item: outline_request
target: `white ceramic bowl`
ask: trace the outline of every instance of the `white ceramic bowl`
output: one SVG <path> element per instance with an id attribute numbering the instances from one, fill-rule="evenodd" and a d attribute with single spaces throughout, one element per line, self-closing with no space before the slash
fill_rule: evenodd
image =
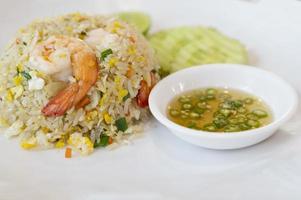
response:
<path id="1" fill-rule="evenodd" d="M 188 68 L 177 72 L 168 76 L 162 80 L 155 86 L 150 95 L 149 102 L 150 109 L 155 118 L 161 123 L 171 130 L 171 132 L 180 138 L 188 142 L 202 147 L 214 149 L 233 149 L 246 147 L 260 142 L 269 137 L 284 123 L 289 120 L 296 110 L 298 102 L 297 94 L 293 88 L 281 78 L 270 72 L 254 67 L 244 65 L 230 64 L 211 64 Z M 217 87 L 237 89 L 250 93 L 266 102 L 270 107 L 273 114 L 273 122 L 266 126 L 251 130 L 234 133 L 215 133 L 191 129 L 178 125 L 167 118 L 167 107 L 170 101 L 177 95 L 185 91 L 208 87 Z"/>

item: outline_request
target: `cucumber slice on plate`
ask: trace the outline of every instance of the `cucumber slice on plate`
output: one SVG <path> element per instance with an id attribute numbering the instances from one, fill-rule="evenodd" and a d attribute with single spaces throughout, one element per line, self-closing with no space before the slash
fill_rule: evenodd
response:
<path id="1" fill-rule="evenodd" d="M 140 12 L 122 12 L 117 14 L 117 17 L 133 26 L 141 33 L 145 35 L 147 34 L 149 29 L 151 25 L 151 20 L 150 16 L 144 13 Z"/>
<path id="2" fill-rule="evenodd" d="M 152 47 L 154 48 L 161 67 L 160 71 L 165 75 L 193 65 L 215 63 L 237 63 L 244 64 L 248 62 L 248 58 L 246 49 L 239 41 L 230 38 L 224 35 L 215 29 L 211 28 L 201 27 L 182 27 L 165 30 L 153 34 L 148 37 Z"/>

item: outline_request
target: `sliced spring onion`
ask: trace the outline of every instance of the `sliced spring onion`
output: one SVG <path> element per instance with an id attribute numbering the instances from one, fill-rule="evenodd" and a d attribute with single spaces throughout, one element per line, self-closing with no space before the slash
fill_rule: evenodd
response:
<path id="1" fill-rule="evenodd" d="M 240 131 L 240 127 L 237 125 L 229 125 L 225 127 L 224 132 L 236 132 Z"/>
<path id="2" fill-rule="evenodd" d="M 205 109 L 201 108 L 197 108 L 193 109 L 193 111 L 201 115 L 202 114 L 205 112 Z"/>
<path id="3" fill-rule="evenodd" d="M 206 100 L 214 100 L 215 99 L 215 95 L 209 94 L 207 95 L 206 96 Z"/>
<path id="4" fill-rule="evenodd" d="M 190 128 L 195 128 L 196 127 L 196 123 L 194 122 L 190 122 L 187 127 Z"/>
<path id="5" fill-rule="evenodd" d="M 247 121 L 247 125 L 251 126 L 249 127 L 258 128 L 260 126 L 260 122 L 259 121 L 250 119 L 250 120 Z"/>
<path id="6" fill-rule="evenodd" d="M 226 119 L 222 118 L 218 119 L 214 119 L 213 122 L 214 125 L 216 126 L 214 127 L 221 128 L 225 127 L 228 123 L 228 121 Z"/>
<path id="7" fill-rule="evenodd" d="M 240 115 L 236 115 L 235 118 L 236 118 L 238 123 L 243 123 L 247 121 L 247 119 L 244 115 L 238 114 Z"/>
<path id="8" fill-rule="evenodd" d="M 127 95 L 123 97 L 123 101 L 126 101 L 129 97 L 130 99 L 130 93 L 127 94 Z"/>
<path id="9" fill-rule="evenodd" d="M 20 72 L 22 76 L 28 80 L 32 79 L 31 75 L 28 73 L 24 71 Z"/>
<path id="10" fill-rule="evenodd" d="M 113 54 L 113 53 L 112 49 L 108 48 L 110 49 L 107 49 L 101 52 L 101 60 L 104 61 L 107 56 L 111 54 Z"/>
<path id="11" fill-rule="evenodd" d="M 187 103 L 191 101 L 190 100 L 188 97 L 183 96 L 179 98 L 179 102 L 183 103 Z"/>
<path id="12" fill-rule="evenodd" d="M 94 146 L 95 148 L 100 147 L 104 147 L 108 145 L 109 143 L 109 141 L 110 137 L 104 134 L 103 133 L 100 137 L 99 142 L 95 142 Z"/>
<path id="13" fill-rule="evenodd" d="M 267 112 L 264 111 L 260 109 L 255 109 L 257 110 L 253 110 L 252 113 L 258 117 L 260 118 L 264 118 L 268 116 Z"/>
<path id="14" fill-rule="evenodd" d="M 245 116 L 249 119 L 254 120 L 258 120 L 258 116 L 252 113 L 249 113 Z"/>
<path id="15" fill-rule="evenodd" d="M 185 109 L 189 110 L 190 109 L 193 107 L 192 104 L 188 103 L 186 103 L 182 105 L 182 108 Z"/>
<path id="16" fill-rule="evenodd" d="M 180 112 L 179 111 L 175 109 L 171 109 L 170 112 L 169 112 L 171 116 L 176 117 L 180 115 Z"/>
<path id="17" fill-rule="evenodd" d="M 208 88 L 206 91 L 207 94 L 210 95 L 215 95 L 217 92 L 217 90 L 212 88 Z"/>
<path id="18" fill-rule="evenodd" d="M 231 110 L 227 109 L 220 109 L 219 112 L 220 113 L 226 117 L 230 116 L 231 114 Z"/>
<path id="19" fill-rule="evenodd" d="M 195 112 L 191 112 L 190 115 L 191 118 L 200 118 L 200 114 L 199 114 Z"/>
<path id="20" fill-rule="evenodd" d="M 230 118 L 232 119 L 229 119 L 229 123 L 232 124 L 237 125 L 235 124 L 239 124 L 238 119 L 234 118 Z"/>
<path id="21" fill-rule="evenodd" d="M 181 115 L 181 119 L 187 119 L 189 117 L 187 115 L 183 114 Z"/>
<path id="22" fill-rule="evenodd" d="M 213 132 L 216 131 L 216 127 L 212 124 L 208 124 L 204 125 L 203 129 L 207 131 Z"/>
<path id="23" fill-rule="evenodd" d="M 207 100 L 206 96 L 201 96 L 200 99 L 201 102 L 203 102 Z"/>
<path id="24" fill-rule="evenodd" d="M 244 103 L 248 104 L 252 104 L 254 100 L 251 98 L 246 98 L 245 100 L 244 98 Z"/>
<path id="25" fill-rule="evenodd" d="M 234 100 L 236 101 L 232 101 L 233 107 L 238 108 L 239 108 L 243 106 L 243 102 L 240 100 Z"/>
<path id="26" fill-rule="evenodd" d="M 247 124 L 243 124 L 245 123 L 239 125 L 239 126 L 241 130 L 248 130 L 252 128 Z"/>
<path id="27" fill-rule="evenodd" d="M 241 107 L 236 110 L 240 113 L 246 113 L 247 111 L 247 109 L 243 107 Z"/>
<path id="28" fill-rule="evenodd" d="M 197 102 L 197 107 L 201 109 L 206 109 L 207 108 L 207 104 L 204 102 L 199 102 L 198 104 Z"/>

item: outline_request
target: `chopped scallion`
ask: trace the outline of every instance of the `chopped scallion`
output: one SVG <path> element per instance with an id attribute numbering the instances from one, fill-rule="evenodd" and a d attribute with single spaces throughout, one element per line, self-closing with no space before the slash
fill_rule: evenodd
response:
<path id="1" fill-rule="evenodd" d="M 115 124 L 118 130 L 121 131 L 126 131 L 128 129 L 128 125 L 126 120 L 125 117 L 124 117 L 117 119 L 115 122 Z"/>
<path id="2" fill-rule="evenodd" d="M 22 76 L 28 80 L 32 79 L 31 75 L 28 73 L 24 71 L 20 72 Z"/>
<path id="3" fill-rule="evenodd" d="M 128 93 L 127 95 L 123 97 L 123 101 L 126 101 L 129 97 L 130 99 L 130 94 Z"/>
<path id="4" fill-rule="evenodd" d="M 107 49 L 101 52 L 101 60 L 104 61 L 107 56 L 111 54 L 113 54 L 113 53 L 112 49 Z"/>
<path id="5" fill-rule="evenodd" d="M 95 148 L 100 147 L 104 147 L 108 145 L 109 143 L 109 139 L 110 137 L 104 134 L 103 133 L 100 137 L 99 142 L 95 142 L 94 146 Z"/>

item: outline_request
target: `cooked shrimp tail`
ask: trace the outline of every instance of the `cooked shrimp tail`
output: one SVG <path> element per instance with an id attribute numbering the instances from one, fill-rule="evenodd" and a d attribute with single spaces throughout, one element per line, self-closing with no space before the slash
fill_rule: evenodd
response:
<path id="1" fill-rule="evenodd" d="M 87 96 L 85 97 L 77 104 L 76 104 L 75 108 L 78 109 L 79 109 L 89 104 L 90 104 L 91 101 Z"/>
<path id="2" fill-rule="evenodd" d="M 49 46 L 49 42 L 54 47 L 58 46 L 63 49 L 68 49 L 67 53 L 70 57 L 70 64 L 72 67 L 72 73 L 77 82 L 72 83 L 63 90 L 53 97 L 46 105 L 42 110 L 42 113 L 46 116 L 59 116 L 64 115 L 66 111 L 74 106 L 77 108 L 80 108 L 90 103 L 89 99 L 86 95 L 94 84 L 96 83 L 98 76 L 98 65 L 96 56 L 92 49 L 82 41 L 78 39 L 61 36 L 58 36 L 43 44 L 45 46 Z M 68 67 L 59 67 L 56 65 L 52 64 L 47 66 L 50 70 L 47 71 L 53 72 L 60 73 L 60 76 L 65 76 L 64 70 Z M 54 48 L 51 51 L 50 55 L 59 50 Z M 39 47 L 38 50 L 46 48 Z M 45 51 L 39 54 L 45 54 Z M 53 70 L 54 67 L 57 70 Z"/>
<path id="3" fill-rule="evenodd" d="M 59 92 L 56 96 L 52 98 L 42 110 L 42 113 L 46 116 L 59 116 L 63 115 L 66 111 L 72 107 L 76 98 L 76 96 L 79 90 L 79 85 L 76 83 L 75 83 L 68 86 L 63 90 Z"/>
<path id="4" fill-rule="evenodd" d="M 150 87 L 145 80 L 142 80 L 140 83 L 140 88 L 137 95 L 137 103 L 139 107 L 144 108 L 148 106 L 148 101 L 150 93 L 152 89 L 156 83 L 157 81 L 154 73 L 152 71 L 150 74 L 151 78 L 151 82 Z"/>

